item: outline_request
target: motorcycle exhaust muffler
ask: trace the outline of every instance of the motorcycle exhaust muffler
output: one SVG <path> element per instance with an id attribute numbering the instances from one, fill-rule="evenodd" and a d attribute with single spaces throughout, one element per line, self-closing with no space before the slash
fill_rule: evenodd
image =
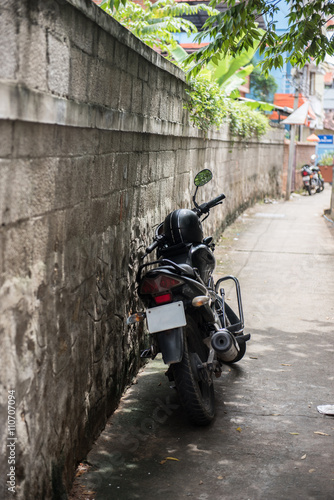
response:
<path id="1" fill-rule="evenodd" d="M 216 352 L 220 360 L 228 362 L 235 359 L 239 351 L 239 346 L 234 337 L 227 329 L 221 329 L 213 334 L 211 340 L 211 344 L 213 348 Z"/>

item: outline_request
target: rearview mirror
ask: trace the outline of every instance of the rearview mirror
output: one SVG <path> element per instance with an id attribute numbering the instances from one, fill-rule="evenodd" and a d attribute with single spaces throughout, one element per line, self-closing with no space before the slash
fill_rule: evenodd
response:
<path id="1" fill-rule="evenodd" d="M 212 173 L 209 169 L 205 169 L 201 171 L 195 176 L 194 183 L 197 187 L 203 186 L 204 185 L 210 181 L 211 181 L 212 177 Z"/>

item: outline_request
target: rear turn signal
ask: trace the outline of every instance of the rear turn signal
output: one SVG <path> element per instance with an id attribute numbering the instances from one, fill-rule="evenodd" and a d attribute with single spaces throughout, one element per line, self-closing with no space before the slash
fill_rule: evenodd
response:
<path id="1" fill-rule="evenodd" d="M 211 303 L 211 299 L 207 296 L 198 296 L 194 298 L 193 297 L 192 304 L 195 307 L 200 307 L 206 304 Z"/>
<path id="2" fill-rule="evenodd" d="M 139 312 L 133 314 L 127 318 L 127 325 L 129 325 L 134 324 L 134 323 L 143 321 L 146 317 L 146 314 L 143 312 Z"/>

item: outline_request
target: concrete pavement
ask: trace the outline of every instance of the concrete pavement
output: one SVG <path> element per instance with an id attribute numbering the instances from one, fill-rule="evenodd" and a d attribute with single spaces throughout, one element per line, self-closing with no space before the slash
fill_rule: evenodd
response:
<path id="1" fill-rule="evenodd" d="M 324 192 L 313 196 L 294 195 L 290 202 L 259 204 L 249 209 L 225 232 L 216 250 L 217 266 L 215 275 L 234 274 L 240 279 L 243 297 L 246 332 L 252 334 L 245 357 L 237 366 L 226 367 L 221 378 L 215 381 L 217 416 L 213 424 L 206 428 L 196 428 L 186 421 L 175 390 L 170 389 L 161 360 L 150 362 L 127 392 L 87 459 L 89 465 L 82 467 L 83 474 L 77 479 L 76 492 L 81 491 L 81 498 L 101 500 L 164 499 L 237 500 L 334 500 L 334 418 L 317 413 L 317 405 L 334 403 L 334 225 L 322 218 L 323 210 L 329 207 L 330 190 L 328 185 Z M 227 289 L 227 300 L 234 301 L 232 290 Z"/>

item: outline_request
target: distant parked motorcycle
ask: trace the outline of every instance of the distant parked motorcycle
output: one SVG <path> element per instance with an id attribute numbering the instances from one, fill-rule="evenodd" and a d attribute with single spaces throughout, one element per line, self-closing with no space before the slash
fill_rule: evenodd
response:
<path id="1" fill-rule="evenodd" d="M 213 378 L 221 376 L 223 365 L 237 362 L 244 356 L 250 335 L 243 335 L 244 322 L 239 282 L 234 276 L 224 276 L 215 283 L 212 275 L 215 267 L 214 246 L 211 237 L 203 238 L 203 231 L 200 217 L 205 214 L 204 219 L 209 216 L 210 209 L 221 203 L 226 195 L 222 194 L 208 202 L 198 205 L 196 201 L 197 190 L 212 179 L 211 170 L 205 169 L 198 173 L 195 178 L 196 191 L 193 197 L 194 209 L 179 209 L 172 211 L 157 228 L 153 242 L 146 250 L 145 256 L 157 248 L 157 260 L 141 265 L 137 274 L 138 294 L 145 307 L 145 311 L 132 314 L 128 319 L 128 325 L 146 319 L 148 331 L 151 335 L 151 347 L 142 353 L 142 357 L 154 358 L 161 351 L 164 363 L 170 366 L 166 374 L 171 382 L 174 382 L 186 414 L 191 421 L 198 425 L 208 425 L 215 416 Z M 234 283 L 238 302 L 238 316 L 225 301 L 225 296 L 222 284 L 229 280 Z"/>
<path id="2" fill-rule="evenodd" d="M 303 183 L 303 187 L 308 193 L 310 196 L 312 193 L 312 191 L 319 192 L 324 190 L 324 181 L 321 173 L 319 167 L 312 165 L 306 164 L 302 167 L 301 172 Z"/>
<path id="3" fill-rule="evenodd" d="M 313 179 L 315 179 L 316 187 L 316 192 L 320 192 L 324 190 L 324 180 L 323 178 L 319 167 L 314 165 L 315 166 L 311 166 L 311 170 L 313 174 Z"/>

